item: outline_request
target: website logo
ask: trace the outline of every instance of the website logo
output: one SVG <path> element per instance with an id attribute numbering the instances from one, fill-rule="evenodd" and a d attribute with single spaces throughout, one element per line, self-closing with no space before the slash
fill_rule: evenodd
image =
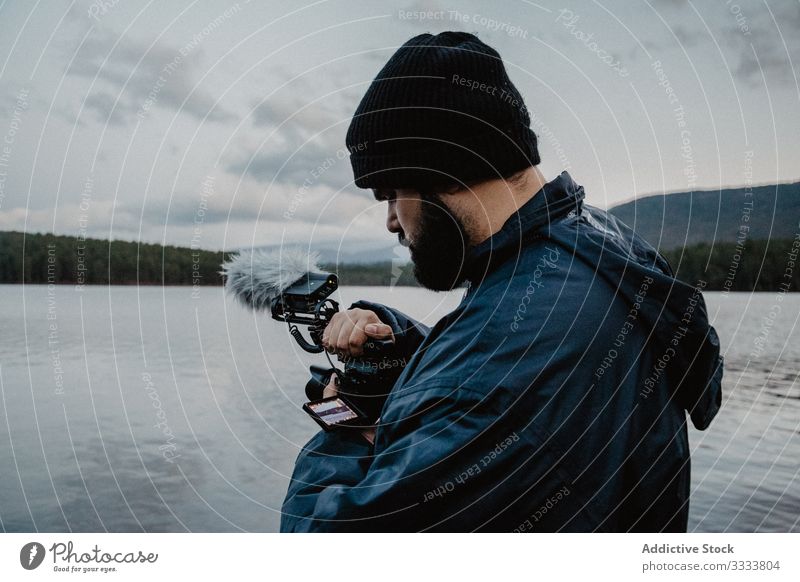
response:
<path id="1" fill-rule="evenodd" d="M 42 563 L 45 557 L 45 549 L 42 544 L 35 542 L 30 542 L 23 546 L 20 552 L 20 562 L 23 568 L 27 570 L 34 570 Z"/>

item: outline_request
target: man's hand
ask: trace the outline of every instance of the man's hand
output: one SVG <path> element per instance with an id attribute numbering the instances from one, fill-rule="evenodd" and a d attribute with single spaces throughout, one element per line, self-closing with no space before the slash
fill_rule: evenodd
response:
<path id="1" fill-rule="evenodd" d="M 391 326 L 383 323 L 373 311 L 355 308 L 334 314 L 330 322 L 323 332 L 322 344 L 329 353 L 336 353 L 340 359 L 350 357 L 360 357 L 363 353 L 363 346 L 370 339 L 395 339 Z M 323 392 L 323 398 L 336 396 L 338 392 L 338 376 L 334 373 Z M 361 434 L 371 443 L 374 443 L 375 435 L 375 428 L 361 430 Z"/>
<path id="2" fill-rule="evenodd" d="M 358 357 L 363 355 L 363 346 L 370 339 L 390 339 L 394 342 L 394 337 L 391 326 L 383 323 L 373 311 L 356 308 L 334 314 L 323 333 L 322 344 L 329 353 L 336 353 L 340 358 L 347 357 Z"/>

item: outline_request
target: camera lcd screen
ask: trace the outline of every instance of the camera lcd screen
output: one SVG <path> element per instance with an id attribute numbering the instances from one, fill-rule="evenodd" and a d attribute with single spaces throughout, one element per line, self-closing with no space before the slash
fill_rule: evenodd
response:
<path id="1" fill-rule="evenodd" d="M 335 398 L 307 404 L 308 408 L 322 421 L 329 426 L 336 425 L 359 418 L 358 414 L 351 409 L 346 403 L 339 398 Z"/>

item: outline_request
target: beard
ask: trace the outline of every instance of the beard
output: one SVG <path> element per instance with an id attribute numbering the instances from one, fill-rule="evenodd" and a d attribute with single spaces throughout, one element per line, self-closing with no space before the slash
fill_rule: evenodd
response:
<path id="1" fill-rule="evenodd" d="M 470 249 L 468 233 L 463 221 L 448 208 L 438 195 L 424 196 L 421 202 L 420 218 L 416 235 L 408 246 L 414 267 L 414 276 L 422 286 L 435 291 L 444 291 L 454 289 L 466 279 L 465 268 L 465 258 Z"/>

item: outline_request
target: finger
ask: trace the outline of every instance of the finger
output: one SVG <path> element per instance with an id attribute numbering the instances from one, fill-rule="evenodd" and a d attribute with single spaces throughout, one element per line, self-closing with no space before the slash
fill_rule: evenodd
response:
<path id="1" fill-rule="evenodd" d="M 345 355 L 349 353 L 349 339 L 354 326 L 352 321 L 348 318 L 344 318 L 338 332 L 338 336 L 336 341 L 335 341 L 337 353 Z"/>
<path id="2" fill-rule="evenodd" d="M 323 398 L 326 398 L 338 395 L 338 377 L 334 373 L 326 386 L 323 391 Z"/>
<path id="3" fill-rule="evenodd" d="M 364 331 L 367 336 L 378 339 L 390 339 L 394 342 L 394 335 L 391 326 L 381 323 L 370 323 L 365 326 Z"/>
<path id="4" fill-rule="evenodd" d="M 340 313 L 336 313 L 326 327 L 323 333 L 323 345 L 329 353 L 335 352 L 341 325 L 342 323 L 342 318 Z"/>
<path id="5" fill-rule="evenodd" d="M 376 430 L 373 428 L 369 429 L 366 429 L 361 431 L 362 436 L 371 444 L 374 445 L 375 439 Z"/>
<path id="6" fill-rule="evenodd" d="M 367 340 L 367 336 L 364 330 L 364 323 L 356 323 L 354 326 L 349 337 L 349 343 L 348 347 L 350 355 L 357 357 L 363 355 L 363 345 Z"/>

